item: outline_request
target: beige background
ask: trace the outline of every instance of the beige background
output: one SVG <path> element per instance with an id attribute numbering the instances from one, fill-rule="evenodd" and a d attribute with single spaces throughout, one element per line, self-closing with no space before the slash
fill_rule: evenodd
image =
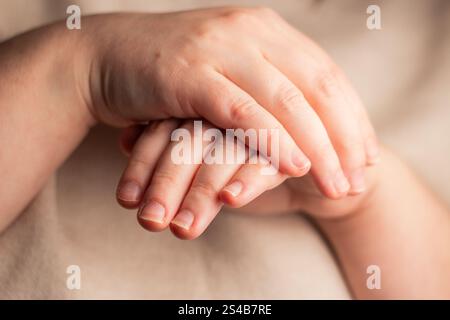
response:
<path id="1" fill-rule="evenodd" d="M 183 242 L 175 239 L 168 233 L 150 234 L 140 229 L 132 215 L 126 213 L 114 201 L 115 184 L 125 161 L 117 150 L 115 142 L 116 131 L 99 127 L 93 131 L 16 223 L 0 237 L 0 297 L 119 298 L 349 298 L 342 278 L 329 250 L 315 230 L 304 218 L 296 214 L 262 218 L 225 214 L 220 215 L 206 235 L 195 241 Z M 322 45 L 346 72 L 365 102 L 382 141 L 400 154 L 445 201 L 450 205 L 450 87 L 450 3 L 446 1 L 362 1 L 356 0 L 334 1 L 302 1 L 296 0 L 264 1 L 53 1 L 0 0 L 0 38 L 5 38 L 34 27 L 64 17 L 68 4 L 80 4 L 83 14 L 124 10 L 166 11 L 227 4 L 266 5 L 275 9 L 291 23 Z M 65 286 L 65 267 L 75 263 L 82 268 L 82 291 L 68 291 Z M 369 4 L 379 4 L 382 11 L 382 31 L 369 31 L 366 27 L 366 9 Z"/>

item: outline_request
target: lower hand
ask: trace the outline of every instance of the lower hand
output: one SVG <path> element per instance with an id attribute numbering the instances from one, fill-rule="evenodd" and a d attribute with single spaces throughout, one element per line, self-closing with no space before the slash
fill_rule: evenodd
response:
<path id="1" fill-rule="evenodd" d="M 210 150 L 199 156 L 203 162 L 179 164 L 174 163 L 173 153 L 176 149 L 191 150 L 191 140 L 178 142 L 170 141 L 171 133 L 180 126 L 193 134 L 193 121 L 186 121 L 180 124 L 177 120 L 167 120 L 154 123 L 140 130 L 136 128 L 126 131 L 123 141 L 124 149 L 129 152 L 133 146 L 128 165 L 119 183 L 117 197 L 120 204 L 127 208 L 139 208 L 138 219 L 142 226 L 151 231 L 161 231 L 170 226 L 173 233 L 182 239 L 192 239 L 201 235 L 215 217 L 224 204 L 244 212 L 256 212 L 262 214 L 298 210 L 304 211 L 315 217 L 324 219 L 341 218 L 354 212 L 366 202 L 375 184 L 374 169 L 370 169 L 367 176 L 369 183 L 367 192 L 338 200 L 331 200 L 321 194 L 310 175 L 299 178 L 291 178 L 279 172 L 273 175 L 263 175 L 261 169 L 268 165 L 257 160 L 252 162 L 248 157 L 245 163 L 205 163 L 205 159 L 210 155 Z M 237 147 L 246 151 L 249 158 L 248 148 L 241 143 L 226 141 L 225 145 L 216 145 L 216 149 L 220 148 L 223 155 Z M 212 125 L 204 124 L 202 128 L 204 132 Z M 146 186 L 144 191 L 141 186 Z"/>

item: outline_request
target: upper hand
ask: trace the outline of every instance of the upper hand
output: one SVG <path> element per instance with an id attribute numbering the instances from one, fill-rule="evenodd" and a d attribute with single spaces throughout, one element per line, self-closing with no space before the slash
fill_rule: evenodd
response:
<path id="1" fill-rule="evenodd" d="M 376 162 L 378 155 L 375 135 L 360 101 L 343 74 L 327 55 L 309 39 L 288 24 L 272 10 L 264 8 L 216 8 L 163 14 L 115 14 L 89 17 L 84 25 L 85 37 L 93 57 L 89 77 L 88 102 L 96 118 L 105 123 L 122 126 L 143 121 L 167 118 L 204 118 L 220 128 L 279 129 L 280 153 L 271 156 L 278 157 L 280 171 L 291 176 L 303 176 L 312 164 L 311 173 L 320 191 L 327 197 L 337 198 L 362 192 L 366 187 L 364 173 L 365 165 Z"/>

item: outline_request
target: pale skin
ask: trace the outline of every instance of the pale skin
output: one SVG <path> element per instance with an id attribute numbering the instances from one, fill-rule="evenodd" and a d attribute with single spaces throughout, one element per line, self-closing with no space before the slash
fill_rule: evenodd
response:
<path id="1" fill-rule="evenodd" d="M 0 231 L 5 229 L 26 206 L 48 178 L 79 144 L 92 126 L 100 122 L 118 127 L 170 118 L 203 118 L 219 128 L 277 128 L 280 132 L 280 174 L 269 178 L 258 176 L 250 165 L 230 166 L 229 171 L 222 168 L 168 168 L 158 172 L 163 165 L 171 166 L 162 153 L 167 147 L 167 131 L 186 123 L 164 120 L 146 135 L 141 135 L 131 155 L 131 161 L 119 185 L 118 196 L 120 203 L 130 208 L 140 207 L 164 191 L 173 194 L 171 201 L 160 205 L 166 208 L 163 223 L 139 219 L 144 227 L 156 231 L 170 227 L 177 236 L 187 239 L 199 237 L 220 209 L 220 200 L 233 207 L 245 206 L 255 212 L 272 211 L 271 204 L 286 204 L 285 210 L 298 209 L 309 213 L 330 240 L 337 253 L 353 293 L 358 298 L 405 298 L 450 297 L 450 267 L 450 223 L 448 213 L 394 156 L 378 148 L 374 131 L 359 99 L 341 71 L 317 45 L 287 24 L 273 11 L 263 8 L 217 8 L 195 11 L 164 14 L 121 14 L 86 17 L 82 32 L 68 32 L 61 23 L 44 27 L 0 44 L 0 135 L 3 147 L 0 160 L 2 214 L 0 218 Z M 372 291 L 365 289 L 366 266 L 377 263 L 384 271 L 384 290 Z M 192 210 L 203 205 L 201 212 L 196 211 L 189 227 L 180 220 L 173 222 L 183 205 Z M 169 182 L 174 171 L 183 180 L 178 187 L 153 181 L 157 172 Z M 206 188 L 190 185 L 195 180 L 218 183 L 213 193 L 205 193 Z M 235 197 L 236 189 L 226 188 L 237 180 L 242 183 L 242 192 Z M 142 151 L 151 141 L 153 149 L 159 143 L 159 151 L 152 154 Z M 383 162 L 373 167 L 381 155 Z M 271 192 L 261 193 L 276 186 Z"/>
<path id="2" fill-rule="evenodd" d="M 178 142 L 170 142 L 170 133 L 179 126 L 191 130 L 193 125 L 191 120 L 180 123 L 174 120 L 167 120 L 145 127 L 134 127 L 125 131 L 121 140 L 123 151 L 131 157 L 121 180 L 134 179 L 148 187 L 142 199 L 132 202 L 121 200 L 120 182 L 117 195 L 119 203 L 128 208 L 140 207 L 138 214 L 138 222 L 148 231 L 161 231 L 169 227 L 176 236 L 185 239 L 193 239 L 200 235 L 224 205 L 237 208 L 237 212 L 251 214 L 279 214 L 285 212 L 299 211 L 309 215 L 328 239 L 335 250 L 353 296 L 362 299 L 441 299 L 450 297 L 450 256 L 448 248 L 450 244 L 450 216 L 448 211 L 399 159 L 385 148 L 381 148 L 381 161 L 378 165 L 369 167 L 366 174 L 367 190 L 359 195 L 346 197 L 338 200 L 325 197 L 317 188 L 311 176 L 290 178 L 282 173 L 272 176 L 261 175 L 261 164 L 196 164 L 178 165 L 173 162 L 170 156 L 172 150 Z M 366 286 L 367 266 L 377 265 L 382 273 L 381 290 L 371 290 Z M 165 216 L 159 216 L 158 206 L 151 204 L 157 200 L 165 209 Z M 192 217 L 186 217 L 186 209 L 191 213 Z M 225 144 L 224 149 L 231 147 Z"/>

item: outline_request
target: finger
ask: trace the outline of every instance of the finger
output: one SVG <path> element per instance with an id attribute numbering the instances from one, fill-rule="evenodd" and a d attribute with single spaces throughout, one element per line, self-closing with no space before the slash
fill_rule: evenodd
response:
<path id="1" fill-rule="evenodd" d="M 364 143 L 366 158 L 366 165 L 374 165 L 378 163 L 380 159 L 379 145 L 375 130 L 369 118 L 369 116 L 360 98 L 353 87 L 349 82 L 344 73 L 340 73 L 341 83 L 345 89 L 348 93 L 351 104 L 360 122 Z"/>
<path id="2" fill-rule="evenodd" d="M 287 176 L 283 174 L 269 175 L 262 175 L 262 169 L 268 165 L 260 162 L 252 163 L 249 160 L 249 164 L 243 165 L 230 180 L 230 183 L 225 186 L 219 193 L 219 197 L 222 202 L 234 208 L 245 206 L 258 197 L 264 192 L 272 189 L 276 187 L 286 180 Z"/>
<path id="3" fill-rule="evenodd" d="M 221 209 L 223 205 L 219 198 L 219 192 L 242 165 L 242 164 L 235 161 L 228 163 L 222 161 L 219 163 L 214 163 L 208 164 L 207 160 L 199 169 L 188 192 L 185 197 L 179 211 L 171 223 L 171 231 L 178 237 L 184 239 L 193 239 L 201 235 L 206 229 Z M 236 143 L 228 138 L 225 143 L 219 142 L 214 145 L 215 150 L 211 149 L 207 154 L 216 153 L 220 148 L 225 153 L 233 152 L 235 147 L 246 155 L 245 146 L 242 142 Z"/>
<path id="4" fill-rule="evenodd" d="M 272 63 L 282 72 L 301 90 L 324 124 L 326 128 L 331 141 L 338 155 L 342 167 L 351 187 L 349 193 L 357 194 L 365 190 L 364 168 L 366 163 L 364 142 L 360 120 L 356 115 L 346 92 L 342 89 L 337 76 L 341 71 L 330 62 L 319 61 L 304 53 L 299 56 L 297 50 L 282 51 L 276 49 L 267 54 L 268 60 Z M 291 62 L 286 65 L 286 59 Z"/>
<path id="5" fill-rule="evenodd" d="M 347 96 L 351 103 L 350 103 L 360 121 L 364 144 L 367 165 L 375 165 L 379 160 L 380 153 L 379 150 L 379 145 L 376 133 L 370 120 L 366 109 L 354 88 L 343 72 L 338 72 L 338 76 L 344 92 Z M 290 55 L 291 56 L 285 55 L 286 51 L 281 52 L 288 60 L 295 57 L 298 59 L 298 63 L 302 63 L 300 60 L 306 58 L 305 63 L 307 63 L 309 57 L 319 57 L 322 65 L 329 65 L 333 63 L 327 53 L 314 42 L 287 23 L 282 19 L 278 19 L 279 23 L 284 26 L 285 32 L 283 32 L 284 37 L 283 40 L 286 43 L 293 44 L 297 43 L 303 52 L 307 53 L 307 56 L 300 57 L 300 51 Z M 270 43 L 266 43 L 266 47 L 268 44 L 272 49 L 277 47 Z"/>
<path id="6" fill-rule="evenodd" d="M 257 132 L 258 144 L 264 145 L 268 149 L 257 147 L 258 151 L 268 155 L 270 159 L 281 172 L 294 176 L 301 176 L 307 173 L 310 167 L 310 162 L 300 149 L 296 145 L 292 138 L 278 121 L 266 110 L 262 107 L 248 94 L 216 71 L 205 68 L 198 72 L 193 72 L 192 76 L 196 75 L 200 78 L 189 79 L 180 96 L 180 100 L 196 109 L 196 112 L 208 119 L 215 125 L 222 128 L 231 128 Z M 262 134 L 266 134 L 265 138 Z"/>
<path id="7" fill-rule="evenodd" d="M 138 139 L 147 126 L 145 125 L 133 125 L 122 130 L 119 137 L 119 146 L 122 152 L 128 157 L 131 155 L 131 152 Z"/>
<path id="8" fill-rule="evenodd" d="M 292 137 L 294 137 L 297 144 L 310 160 L 312 164 L 312 173 L 316 179 L 320 190 L 327 196 L 331 198 L 338 198 L 344 196 L 347 192 L 349 187 L 341 167 L 340 161 L 322 121 L 305 98 L 303 94 L 288 78 L 261 56 L 261 59 L 252 59 L 252 62 L 248 63 L 246 68 L 240 68 L 236 65 L 231 65 L 229 77 L 252 96 L 282 123 Z"/>
<path id="9" fill-rule="evenodd" d="M 116 195 L 117 200 L 119 204 L 126 208 L 136 208 L 141 201 L 144 191 L 147 186 L 158 159 L 168 144 L 170 139 L 170 134 L 177 126 L 178 122 L 174 120 L 165 120 L 163 121 L 156 121 L 146 127 L 136 143 L 127 165 L 118 184 Z"/>
<path id="10" fill-rule="evenodd" d="M 176 213 L 191 184 L 196 172 L 200 166 L 203 156 L 202 151 L 207 145 L 203 142 L 202 148 L 197 148 L 197 145 L 191 139 L 194 135 L 194 126 L 192 121 L 187 121 L 180 127 L 173 131 L 171 141 L 161 156 L 154 171 L 147 189 L 138 214 L 138 221 L 144 228 L 150 231 L 160 231 L 166 228 Z M 188 155 L 184 158 L 178 158 L 179 154 Z M 206 123 L 202 129 L 207 129 Z"/>

